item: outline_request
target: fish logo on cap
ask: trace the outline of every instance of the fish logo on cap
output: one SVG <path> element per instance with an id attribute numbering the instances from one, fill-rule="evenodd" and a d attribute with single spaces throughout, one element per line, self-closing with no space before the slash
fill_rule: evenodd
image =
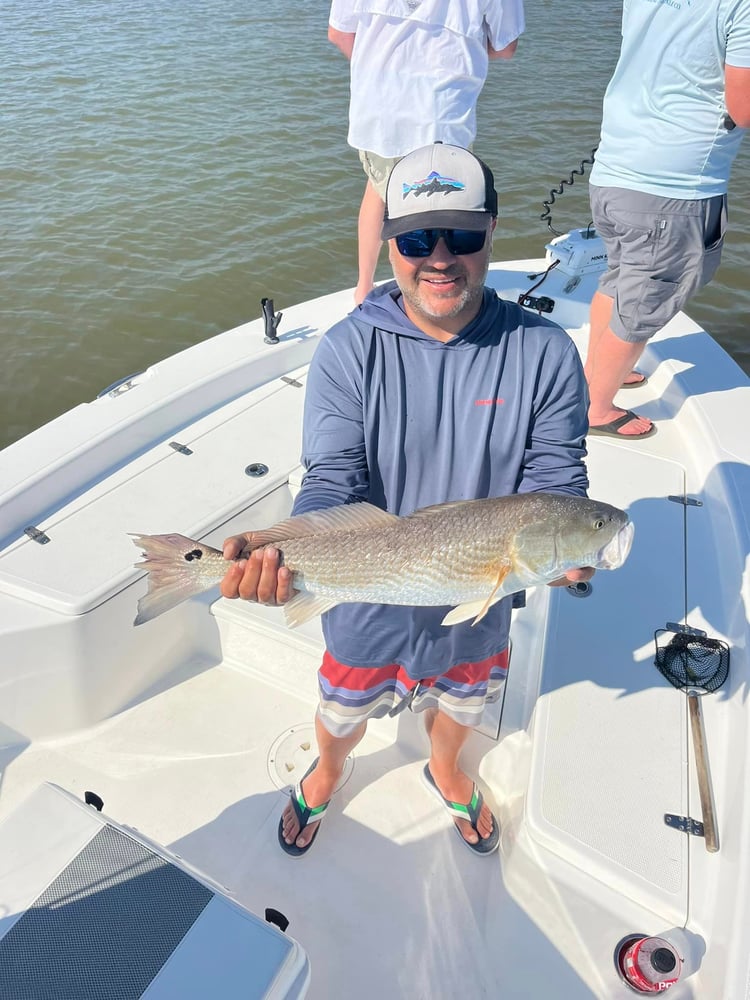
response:
<path id="1" fill-rule="evenodd" d="M 465 187 L 464 183 L 454 179 L 443 176 L 436 171 L 432 171 L 427 177 L 419 181 L 409 184 L 403 183 L 402 188 L 402 192 L 404 200 L 411 192 L 417 197 L 422 194 L 435 194 L 440 193 L 447 194 L 453 191 L 462 191 Z"/>

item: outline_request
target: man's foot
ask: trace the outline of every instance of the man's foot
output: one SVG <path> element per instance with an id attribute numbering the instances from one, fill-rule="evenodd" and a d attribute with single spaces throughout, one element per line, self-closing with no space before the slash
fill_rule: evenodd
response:
<path id="1" fill-rule="evenodd" d="M 438 797 L 451 816 L 459 834 L 468 847 L 476 853 L 485 854 L 492 853 L 499 845 L 499 825 L 483 798 L 476 785 L 467 775 L 460 771 L 456 771 L 449 775 L 435 777 L 436 765 L 431 761 L 423 768 L 423 779 L 428 788 Z"/>
<path id="2" fill-rule="evenodd" d="M 282 814 L 279 825 L 279 839 L 285 849 L 289 848 L 288 853 L 297 856 L 308 848 L 316 835 L 325 810 L 341 775 L 328 773 L 321 765 L 318 757 L 313 763 L 291 794 L 290 800 Z"/>
<path id="3" fill-rule="evenodd" d="M 596 419 L 589 414 L 589 434 L 607 435 L 622 438 L 641 438 L 651 435 L 655 429 L 653 422 L 647 418 L 642 417 L 629 410 L 625 411 L 617 409 L 612 409 L 601 419 Z"/>

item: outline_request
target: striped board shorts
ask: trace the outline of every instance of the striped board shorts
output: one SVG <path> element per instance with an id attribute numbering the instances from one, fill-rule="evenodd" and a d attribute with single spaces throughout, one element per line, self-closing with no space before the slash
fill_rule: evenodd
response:
<path id="1" fill-rule="evenodd" d="M 508 648 L 480 662 L 459 664 L 441 675 L 417 680 L 408 676 L 402 667 L 396 664 L 375 668 L 351 667 L 340 663 L 326 650 L 318 675 L 320 702 L 317 715 L 328 732 L 336 738 L 346 738 L 368 719 L 382 717 L 405 706 L 415 713 L 436 707 L 462 726 L 474 727 L 480 724 L 485 705 L 496 701 L 502 693 L 508 670 Z"/>

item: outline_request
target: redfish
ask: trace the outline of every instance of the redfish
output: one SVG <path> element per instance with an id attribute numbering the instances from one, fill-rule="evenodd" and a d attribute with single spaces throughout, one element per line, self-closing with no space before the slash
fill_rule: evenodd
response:
<path id="1" fill-rule="evenodd" d="M 366 503 L 343 505 L 286 519 L 269 528 L 253 532 L 243 554 L 271 544 L 280 550 L 282 563 L 292 571 L 296 594 L 284 607 L 287 624 L 294 627 L 342 602 L 452 607 L 441 623 L 449 626 L 472 618 L 477 623 L 492 605 L 509 594 L 553 581 L 575 568 L 615 569 L 622 565 L 630 551 L 634 528 L 626 512 L 603 502 L 576 496 L 542 493 L 527 493 L 494 498 L 442 503 L 399 517 Z M 148 571 L 148 592 L 139 602 L 135 624 L 145 623 L 190 597 L 217 585 L 229 567 L 219 550 L 177 534 L 132 536 L 146 557 L 136 565 Z"/>

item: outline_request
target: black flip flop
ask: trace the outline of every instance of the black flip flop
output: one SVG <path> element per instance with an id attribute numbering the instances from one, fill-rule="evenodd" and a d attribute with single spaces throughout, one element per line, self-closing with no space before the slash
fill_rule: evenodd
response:
<path id="1" fill-rule="evenodd" d="M 633 434 L 621 434 L 619 430 L 632 420 L 638 418 L 637 414 L 630 410 L 626 410 L 620 417 L 601 425 L 590 425 L 588 434 L 613 436 L 621 440 L 636 440 L 651 436 L 656 430 L 654 423 L 649 430 L 644 432 Z"/>
<path id="2" fill-rule="evenodd" d="M 623 382 L 620 387 L 622 389 L 628 389 L 639 388 L 646 385 L 648 382 L 648 377 L 641 372 L 635 369 L 629 374 L 640 376 L 638 380 L 633 382 Z"/>
<path id="3" fill-rule="evenodd" d="M 488 837 L 484 838 L 480 836 L 477 826 L 483 802 L 483 796 L 475 782 L 473 786 L 471 801 L 467 804 L 460 804 L 447 799 L 442 795 L 431 774 L 428 762 L 423 769 L 422 778 L 427 788 L 438 798 L 454 820 L 454 827 L 463 844 L 474 854 L 483 855 L 488 855 L 492 853 L 498 848 L 500 840 L 500 829 L 497 819 L 492 815 L 492 832 Z M 473 844 L 466 840 L 456 823 L 456 819 L 465 820 L 478 832 L 479 840 Z"/>
<path id="4" fill-rule="evenodd" d="M 310 808 L 305 800 L 302 788 L 302 783 L 312 772 L 318 764 L 319 758 L 316 758 L 300 780 L 296 784 L 290 795 L 290 800 L 300 827 L 295 840 L 310 822 L 320 823 L 330 802 L 330 800 L 317 807 Z M 289 855 L 293 857 L 300 857 L 307 853 L 312 846 L 320 829 L 320 824 L 316 828 L 311 839 L 305 847 L 299 848 L 295 842 L 288 844 L 285 840 L 283 834 L 283 814 L 279 821 L 278 832 L 278 838 L 281 848 Z"/>

